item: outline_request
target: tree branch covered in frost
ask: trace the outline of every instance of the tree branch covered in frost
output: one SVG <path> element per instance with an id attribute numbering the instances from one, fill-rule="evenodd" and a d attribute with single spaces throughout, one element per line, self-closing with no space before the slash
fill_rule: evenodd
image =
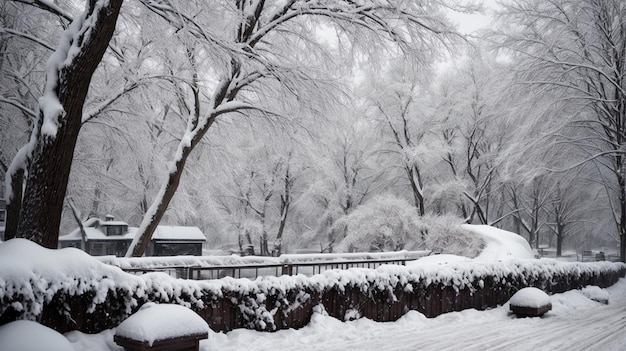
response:
<path id="1" fill-rule="evenodd" d="M 249 113 L 265 117 L 280 115 L 271 103 L 278 100 L 277 95 L 283 98 L 278 105 L 291 104 L 290 99 L 300 104 L 309 97 L 301 92 L 313 87 L 318 96 L 326 91 L 319 87 L 322 78 L 308 74 L 304 66 L 316 66 L 311 58 L 303 60 L 301 54 L 324 57 L 332 56 L 329 49 L 319 44 L 320 39 L 312 29 L 318 23 L 334 27 L 353 40 L 352 46 L 357 50 L 372 54 L 372 43 L 390 42 L 408 55 L 410 59 L 419 58 L 419 49 L 435 47 L 433 43 L 443 43 L 450 39 L 450 27 L 441 12 L 439 3 L 404 1 L 400 3 L 383 0 L 369 0 L 363 3 L 308 0 L 272 3 L 263 1 L 238 1 L 234 4 L 219 2 L 208 8 L 201 2 L 186 2 L 182 4 L 172 0 L 145 0 L 141 3 L 187 38 L 183 43 L 193 81 L 190 97 L 194 105 L 193 111 L 189 111 L 185 130 L 168 166 L 168 172 L 157 195 L 145 215 L 127 252 L 126 256 L 141 256 L 146 250 L 149 240 L 178 188 L 188 157 L 220 116 L 230 113 Z M 212 65 L 205 69 L 214 83 L 208 86 L 199 77 L 204 74 L 196 57 L 201 52 Z M 368 43 L 359 47 L 359 40 Z M 208 98 L 203 102 L 201 96 Z"/>

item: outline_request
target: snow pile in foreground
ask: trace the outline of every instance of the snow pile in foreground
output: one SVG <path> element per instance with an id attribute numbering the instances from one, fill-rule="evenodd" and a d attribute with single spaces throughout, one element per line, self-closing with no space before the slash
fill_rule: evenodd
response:
<path id="1" fill-rule="evenodd" d="M 19 320 L 4 325 L 0 327 L 0 349 L 7 351 L 73 351 L 74 349 L 68 340 L 61 334 L 52 329 L 32 321 Z"/>
<path id="2" fill-rule="evenodd" d="M 206 335 L 209 331 L 209 326 L 200 316 L 193 311 L 185 307 L 179 305 L 146 303 L 141 307 L 139 311 L 129 317 L 116 328 L 116 335 L 134 340 L 145 341 L 151 346 L 155 341 L 182 336 L 193 335 Z"/>

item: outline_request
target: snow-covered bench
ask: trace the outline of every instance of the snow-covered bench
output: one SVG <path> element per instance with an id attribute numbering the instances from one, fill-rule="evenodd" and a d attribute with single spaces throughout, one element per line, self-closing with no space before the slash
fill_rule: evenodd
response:
<path id="1" fill-rule="evenodd" d="M 178 305 L 147 303 L 139 311 L 128 318 L 117 327 L 114 341 L 128 351 L 139 351 L 152 350 L 167 351 L 171 350 L 190 351 L 199 351 L 199 340 L 208 339 L 208 324 L 198 315 L 188 308 Z"/>
<path id="2" fill-rule="evenodd" d="M 512 296 L 509 301 L 510 305 L 510 309 L 517 317 L 536 317 L 541 316 L 551 309 L 552 307 L 549 296 L 541 290 L 533 287 L 528 287 L 520 290 Z"/>

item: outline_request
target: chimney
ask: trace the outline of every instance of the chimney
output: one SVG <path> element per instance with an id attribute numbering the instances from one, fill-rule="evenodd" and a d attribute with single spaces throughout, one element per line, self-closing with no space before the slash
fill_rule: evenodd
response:
<path id="1" fill-rule="evenodd" d="M 108 222 L 112 221 L 114 220 L 114 216 L 109 214 L 105 215 L 105 221 Z"/>

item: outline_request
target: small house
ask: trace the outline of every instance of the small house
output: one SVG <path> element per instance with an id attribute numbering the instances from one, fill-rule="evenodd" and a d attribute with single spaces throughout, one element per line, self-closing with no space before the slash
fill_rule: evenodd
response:
<path id="1" fill-rule="evenodd" d="M 91 218 L 84 222 L 82 228 L 77 228 L 68 234 L 59 237 L 59 248 L 72 247 L 79 248 L 94 256 L 114 255 L 120 257 L 124 256 L 136 234 L 138 227 L 131 227 L 123 221 L 115 221 L 113 217 L 108 215 L 104 221 L 98 218 Z M 146 251 L 146 256 L 202 255 L 202 247 L 206 241 L 206 237 L 199 228 L 182 226 L 163 226 L 159 225 L 156 230 Z"/>

